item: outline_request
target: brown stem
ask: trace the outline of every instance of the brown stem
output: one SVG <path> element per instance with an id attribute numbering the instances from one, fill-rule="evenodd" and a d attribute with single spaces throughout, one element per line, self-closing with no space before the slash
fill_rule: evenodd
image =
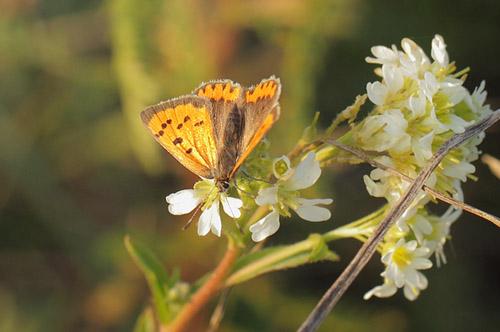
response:
<path id="1" fill-rule="evenodd" d="M 234 245 L 230 242 L 227 251 L 217 267 L 211 276 L 191 298 L 189 303 L 187 303 L 179 314 L 178 314 L 170 325 L 162 327 L 161 332 L 179 332 L 185 330 L 192 319 L 196 314 L 220 289 L 220 283 L 229 271 L 233 263 L 237 257 L 237 250 Z"/>

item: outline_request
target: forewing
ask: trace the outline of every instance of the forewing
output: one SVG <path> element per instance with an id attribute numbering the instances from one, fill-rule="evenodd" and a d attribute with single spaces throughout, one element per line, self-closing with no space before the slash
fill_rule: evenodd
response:
<path id="1" fill-rule="evenodd" d="M 281 85 L 279 79 L 273 76 L 268 79 L 263 80 L 257 85 L 248 89 L 244 93 L 244 98 L 241 106 L 242 114 L 244 118 L 244 126 L 242 134 L 239 157 L 231 174 L 231 177 L 241 165 L 255 147 L 265 135 L 275 121 L 279 118 L 280 112 L 278 101 L 280 95 Z"/>
<path id="2" fill-rule="evenodd" d="M 184 166 L 195 174 L 207 178 L 213 178 L 217 159 L 217 152 L 212 127 L 211 111 L 212 105 L 207 99 L 194 96 L 184 96 L 154 105 L 144 109 L 141 113 L 141 119 L 150 132 L 161 145 Z"/>

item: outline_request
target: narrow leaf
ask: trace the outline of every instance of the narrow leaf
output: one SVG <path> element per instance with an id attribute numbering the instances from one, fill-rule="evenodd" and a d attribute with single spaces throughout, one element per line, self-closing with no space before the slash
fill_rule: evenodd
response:
<path id="1" fill-rule="evenodd" d="M 162 323 L 168 323 L 171 318 L 171 312 L 166 302 L 166 295 L 169 289 L 172 285 L 164 269 L 159 261 L 153 253 L 147 248 L 136 241 L 131 239 L 128 235 L 125 238 L 125 245 L 129 253 L 132 257 L 136 264 L 142 271 L 148 283 L 155 302 L 156 312 L 159 319 Z"/>
<path id="2" fill-rule="evenodd" d="M 135 325 L 134 328 L 133 332 L 154 332 L 156 331 L 155 324 L 154 314 L 151 308 L 147 307 L 141 314 L 137 320 Z"/>
<path id="3" fill-rule="evenodd" d="M 329 250 L 322 240 L 319 234 L 320 241 L 317 236 L 311 236 L 306 240 L 290 245 L 279 246 L 265 249 L 245 256 L 236 262 L 232 272 L 226 281 L 226 286 L 234 285 L 268 272 L 296 267 L 304 264 L 321 260 L 328 260 L 335 261 L 339 259 L 337 255 Z"/>

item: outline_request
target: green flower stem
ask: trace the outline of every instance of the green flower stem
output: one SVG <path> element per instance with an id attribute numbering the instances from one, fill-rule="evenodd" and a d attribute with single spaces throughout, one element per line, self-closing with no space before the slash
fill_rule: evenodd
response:
<path id="1" fill-rule="evenodd" d="M 317 241 L 312 236 L 307 239 L 291 245 L 283 246 L 282 249 L 275 251 L 243 267 L 229 277 L 226 281 L 226 286 L 237 284 L 252 278 L 248 276 L 255 276 L 260 274 L 259 271 L 266 270 L 268 267 L 277 265 L 287 259 L 302 253 L 306 253 L 312 251 L 317 245 Z"/>
<path id="2" fill-rule="evenodd" d="M 345 238 L 356 237 L 360 235 L 370 235 L 373 230 L 383 218 L 387 209 L 387 205 L 384 206 L 372 213 L 364 217 L 343 226 L 328 232 L 322 235 L 325 242 L 330 242 L 341 238 Z"/>

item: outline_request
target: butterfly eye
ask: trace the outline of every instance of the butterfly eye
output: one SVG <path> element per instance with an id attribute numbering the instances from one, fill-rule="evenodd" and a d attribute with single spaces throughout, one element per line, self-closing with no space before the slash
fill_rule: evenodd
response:
<path id="1" fill-rule="evenodd" d="M 228 190 L 230 185 L 228 180 L 223 180 L 218 183 L 219 192 L 224 192 Z"/>

